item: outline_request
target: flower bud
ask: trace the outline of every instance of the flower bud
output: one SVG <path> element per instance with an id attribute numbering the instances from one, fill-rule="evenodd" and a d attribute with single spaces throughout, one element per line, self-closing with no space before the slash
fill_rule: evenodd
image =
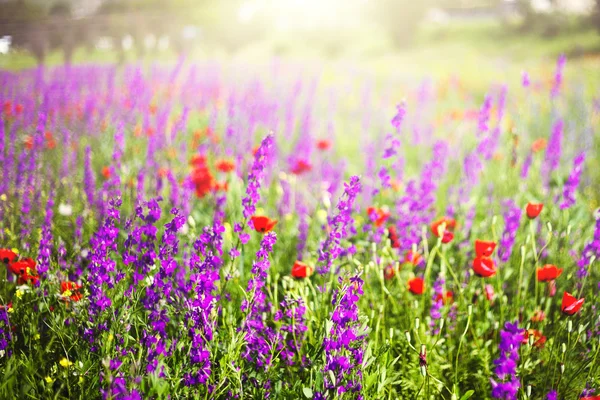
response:
<path id="1" fill-rule="evenodd" d="M 415 318 L 415 330 L 419 330 L 420 324 L 420 320 L 419 318 Z"/>

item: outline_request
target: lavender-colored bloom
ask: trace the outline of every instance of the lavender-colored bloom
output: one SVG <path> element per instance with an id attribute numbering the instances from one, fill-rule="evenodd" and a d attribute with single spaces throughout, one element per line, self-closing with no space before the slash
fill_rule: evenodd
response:
<path id="1" fill-rule="evenodd" d="M 222 264 L 222 236 L 225 230 L 221 224 L 216 221 L 213 227 L 205 227 L 202 235 L 194 244 L 194 251 L 190 258 L 190 268 L 191 272 L 190 281 L 193 285 L 194 295 L 187 303 L 188 310 L 185 317 L 189 327 L 188 335 L 191 340 L 190 357 L 191 365 L 191 371 L 185 375 L 184 381 L 186 385 L 206 384 L 211 373 L 210 354 L 208 347 L 213 338 L 213 331 L 216 323 L 213 311 L 215 299 L 216 283 L 219 278 L 219 270 Z"/>
<path id="2" fill-rule="evenodd" d="M 85 150 L 84 171 L 84 189 L 88 203 L 93 208 L 95 198 L 94 193 L 96 186 L 95 178 L 93 170 L 91 164 L 91 149 L 88 145 Z"/>
<path id="3" fill-rule="evenodd" d="M 319 255 L 317 271 L 321 274 L 325 274 L 329 272 L 334 261 L 340 254 L 342 250 L 341 239 L 347 237 L 347 229 L 352 223 L 352 210 L 354 202 L 361 189 L 359 177 L 352 176 L 349 183 L 344 183 L 345 190 L 338 203 L 337 208 L 338 212 L 330 221 L 331 230 L 326 240 L 321 245 L 319 251 Z"/>
<path id="4" fill-rule="evenodd" d="M 545 157 L 545 173 L 549 174 L 558 168 L 560 164 L 561 154 L 561 146 L 563 134 L 563 121 L 560 119 L 555 122 L 553 126 L 551 135 L 549 139 Z"/>
<path id="5" fill-rule="evenodd" d="M 279 350 L 281 356 L 289 366 L 294 364 L 294 357 L 298 360 L 302 360 L 302 355 L 300 351 L 304 337 L 307 328 L 305 324 L 305 316 L 306 308 L 302 298 L 296 299 L 286 296 L 280 304 L 281 308 L 274 316 L 274 321 L 279 321 L 283 322 L 278 334 Z"/>
<path id="6" fill-rule="evenodd" d="M 365 335 L 357 331 L 360 326 L 358 319 L 358 301 L 363 292 L 362 288 L 363 282 L 358 276 L 354 276 L 345 282 L 334 294 L 332 302 L 334 309 L 331 317 L 333 324 L 323 342 L 326 360 L 326 364 L 324 368 L 325 388 L 340 396 L 347 392 L 355 394 L 358 399 L 362 399 L 361 391 L 362 387 L 362 365 L 365 343 Z M 330 372 L 334 374 L 334 382 L 330 378 Z"/>
<path id="7" fill-rule="evenodd" d="M 397 112 L 396 110 L 396 114 L 391 121 L 392 126 L 396 129 L 397 132 L 399 132 L 406 115 L 406 104 L 407 103 L 403 102 L 396 106 Z"/>
<path id="8" fill-rule="evenodd" d="M 431 321 L 430 327 L 432 330 L 432 334 L 436 335 L 440 333 L 438 321 L 442 318 L 442 310 L 445 296 L 444 287 L 445 280 L 439 276 L 434 283 L 433 288 L 432 303 L 430 311 Z"/>
<path id="9" fill-rule="evenodd" d="M 558 396 L 556 391 L 552 390 L 553 391 L 548 392 L 547 396 L 547 400 L 558 400 Z"/>
<path id="10" fill-rule="evenodd" d="M 11 346 L 12 338 L 11 325 L 9 321 L 8 309 L 8 305 L 2 305 L 0 308 L 0 358 L 3 358 L 4 356 L 9 357 L 12 355 L 12 351 Z"/>
<path id="11" fill-rule="evenodd" d="M 585 152 L 582 152 L 574 159 L 573 168 L 564 186 L 563 195 L 563 201 L 560 205 L 560 209 L 566 209 L 570 207 L 575 204 L 575 193 L 579 185 L 580 177 L 581 176 L 583 163 L 585 162 Z"/>
<path id="12" fill-rule="evenodd" d="M 559 95 L 561 88 L 563 80 L 563 76 L 564 68 L 566 64 L 566 55 L 562 54 L 558 57 L 556 68 L 553 85 L 551 92 L 551 95 L 553 98 Z"/>
<path id="13" fill-rule="evenodd" d="M 588 273 L 588 267 L 590 263 L 592 257 L 596 257 L 596 259 L 600 259 L 600 218 L 597 217 L 595 227 L 594 234 L 591 242 L 587 243 L 582 252 L 581 257 L 577 263 L 578 267 L 577 276 L 580 280 L 585 277 Z"/>
<path id="14" fill-rule="evenodd" d="M 54 201 L 54 190 L 52 189 L 49 194 L 46 209 L 46 214 L 42 230 L 42 234 L 40 239 L 38 255 L 38 262 L 37 271 L 42 278 L 45 277 L 50 265 L 50 257 L 53 246 L 52 242 L 53 238 L 52 233 L 52 225 Z"/>
<path id="15" fill-rule="evenodd" d="M 511 199 L 504 201 L 504 207 L 506 211 L 504 212 L 505 228 L 499 242 L 499 247 L 498 254 L 501 261 L 506 262 L 508 261 L 512 253 L 517 231 L 520 225 L 520 220 L 522 212 L 521 208 L 517 206 L 515 202 Z"/>
<path id="16" fill-rule="evenodd" d="M 504 327 L 500 332 L 500 341 L 499 345 L 500 355 L 494 362 L 496 366 L 495 371 L 496 379 L 490 378 L 492 389 L 492 397 L 497 399 L 510 400 L 516 400 L 518 391 L 520 387 L 520 381 L 516 375 L 517 365 L 519 361 L 519 349 L 522 343 L 523 337 L 523 329 L 518 328 L 518 322 L 513 323 L 507 322 Z"/>
<path id="17" fill-rule="evenodd" d="M 247 314 L 242 329 L 244 331 L 246 344 L 243 351 L 242 355 L 246 360 L 254 363 L 258 367 L 262 369 L 268 368 L 272 363 L 270 347 L 271 349 L 271 343 L 275 341 L 275 331 L 263 321 L 263 316 L 269 309 L 266 298 L 266 294 L 264 289 L 270 265 L 269 256 L 277 239 L 275 232 L 269 232 L 263 238 L 260 248 L 257 253 L 257 258 L 252 267 L 252 276 L 247 285 L 248 299 L 242 302 L 241 310 Z"/>
<path id="18" fill-rule="evenodd" d="M 530 168 L 533 160 L 533 153 L 530 152 L 527 156 L 523 163 L 520 176 L 522 177 L 520 178 L 526 179 L 529 173 Z"/>
<path id="19" fill-rule="evenodd" d="M 481 134 L 486 133 L 489 129 L 489 123 L 492 105 L 492 98 L 490 95 L 486 95 L 484 101 L 481 108 L 479 112 L 478 123 L 478 133 Z"/>
<path id="20" fill-rule="evenodd" d="M 530 86 L 531 83 L 529 74 L 525 71 L 523 71 L 522 76 L 522 86 L 526 88 Z"/>
<path id="21" fill-rule="evenodd" d="M 255 155 L 253 164 L 249 173 L 246 191 L 246 195 L 242 200 L 244 218 L 248 218 L 255 214 L 255 207 L 260 197 L 258 192 L 261 186 L 261 181 L 264 175 L 268 161 L 274 141 L 274 136 L 271 134 L 264 138 Z"/>

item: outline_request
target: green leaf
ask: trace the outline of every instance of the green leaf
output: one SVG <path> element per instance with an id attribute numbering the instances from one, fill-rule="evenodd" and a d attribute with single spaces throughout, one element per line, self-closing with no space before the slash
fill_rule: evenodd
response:
<path id="1" fill-rule="evenodd" d="M 460 399 L 460 400 L 464 400 L 468 399 L 474 394 L 474 390 L 470 390 L 466 392 Z"/>
<path id="2" fill-rule="evenodd" d="M 302 390 L 305 397 L 311 399 L 313 396 L 313 391 L 309 388 L 308 387 L 304 387 Z"/>

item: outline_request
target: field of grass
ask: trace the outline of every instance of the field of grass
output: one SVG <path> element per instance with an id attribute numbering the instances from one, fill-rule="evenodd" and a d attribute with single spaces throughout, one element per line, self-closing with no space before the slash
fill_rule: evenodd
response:
<path id="1" fill-rule="evenodd" d="M 592 55 L 599 38 L 589 31 L 546 42 L 524 36 L 522 40 L 477 35 L 489 28 L 476 27 L 445 34 L 461 38 L 462 45 L 439 37 L 439 32 L 424 32 L 414 47 L 403 52 L 349 53 L 323 63 L 318 54 L 300 53 L 268 60 L 258 45 L 228 56 L 174 58 L 115 66 L 106 53 L 78 54 L 74 65 L 64 67 L 54 54 L 46 67 L 37 68 L 23 53 L 0 58 L 0 248 L 0 399 L 517 399 L 597 399 L 600 394 L 600 194 L 600 57 Z M 558 57 L 578 46 L 590 49 L 585 57 Z"/>

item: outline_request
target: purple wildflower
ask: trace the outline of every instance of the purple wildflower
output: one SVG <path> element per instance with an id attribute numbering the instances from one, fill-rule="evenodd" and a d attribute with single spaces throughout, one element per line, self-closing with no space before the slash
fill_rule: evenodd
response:
<path id="1" fill-rule="evenodd" d="M 582 152 L 574 159 L 573 168 L 564 186 L 563 195 L 563 201 L 560 205 L 560 209 L 566 209 L 570 207 L 575 204 L 575 193 L 579 185 L 580 177 L 581 176 L 583 163 L 585 162 L 585 152 Z"/>
<path id="2" fill-rule="evenodd" d="M 248 281 L 247 292 L 249 293 L 248 300 L 242 302 L 241 310 L 247 313 L 243 328 L 246 344 L 242 356 L 248 361 L 255 363 L 257 367 L 266 369 L 272 363 L 270 347 L 275 338 L 275 331 L 263 321 L 263 315 L 270 308 L 266 301 L 266 294 L 264 290 L 270 265 L 269 256 L 277 239 L 275 232 L 269 232 L 263 238 L 260 248 L 257 253 L 257 258 L 252 267 L 252 278 Z"/>
<path id="3" fill-rule="evenodd" d="M 563 121 L 560 119 L 555 122 L 553 126 L 551 135 L 548 142 L 548 146 L 546 151 L 545 162 L 545 173 L 549 174 L 558 168 L 560 164 L 561 154 L 561 146 L 563 134 Z"/>
<path id="4" fill-rule="evenodd" d="M 248 218 L 255 213 L 255 206 L 259 199 L 259 190 L 261 186 L 261 181 L 264 175 L 269 156 L 274 142 L 274 138 L 272 133 L 264 138 L 254 157 L 254 161 L 248 176 L 246 195 L 242 200 L 244 218 Z"/>
<path id="5" fill-rule="evenodd" d="M 517 231 L 520 225 L 520 220 L 522 212 L 521 208 L 517 206 L 515 202 L 511 199 L 504 202 L 504 207 L 506 210 L 504 214 L 505 228 L 499 242 L 499 247 L 498 254 L 501 261 L 506 262 L 508 261 L 512 253 Z"/>
<path id="6" fill-rule="evenodd" d="M 325 388 L 334 391 L 339 396 L 347 392 L 359 394 L 357 398 L 362 399 L 361 393 L 362 385 L 362 373 L 361 369 L 364 353 L 364 344 L 365 335 L 357 331 L 360 326 L 358 319 L 358 301 L 363 292 L 362 288 L 363 282 L 358 276 L 354 276 L 345 282 L 334 294 L 332 302 L 334 309 L 331 317 L 333 324 L 323 342 L 326 360 L 326 364 L 324 368 Z M 331 380 L 329 372 L 333 374 L 334 380 Z"/>
<path id="7" fill-rule="evenodd" d="M 591 261 L 592 257 L 600 258 L 600 218 L 597 218 L 596 221 L 594 233 L 593 238 L 591 242 L 587 243 L 582 252 L 581 257 L 577 263 L 578 267 L 577 277 L 580 279 L 584 278 L 588 273 L 588 267 Z"/>
<path id="8" fill-rule="evenodd" d="M 361 189 L 360 181 L 358 176 L 352 176 L 349 183 L 344 183 L 345 190 L 338 203 L 337 208 L 338 212 L 330 221 L 331 230 L 326 240 L 321 245 L 319 251 L 319 255 L 317 271 L 321 274 L 325 274 L 329 272 L 334 260 L 342 253 L 341 239 L 347 237 L 347 229 L 352 223 L 352 210 L 354 202 Z"/>
<path id="9" fill-rule="evenodd" d="M 517 364 L 519 360 L 519 349 L 522 343 L 523 335 L 523 329 L 518 328 L 518 322 L 513 323 L 507 322 L 504 327 L 500 332 L 500 341 L 499 345 L 500 355 L 494 362 L 496 366 L 495 371 L 496 379 L 490 378 L 492 389 L 492 397 L 497 399 L 510 400 L 516 400 L 518 391 L 520 387 L 520 381 L 516 375 Z"/>
<path id="10" fill-rule="evenodd" d="M 558 57 L 553 85 L 551 92 L 551 95 L 553 98 L 559 95 L 561 88 L 563 80 L 563 76 L 564 68 L 566 64 L 566 57 L 563 53 Z"/>

